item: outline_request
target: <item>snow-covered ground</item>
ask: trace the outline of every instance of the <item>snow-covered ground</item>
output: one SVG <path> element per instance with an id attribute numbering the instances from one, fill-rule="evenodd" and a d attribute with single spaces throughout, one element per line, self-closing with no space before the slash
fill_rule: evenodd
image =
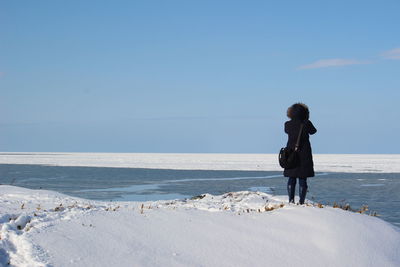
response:
<path id="1" fill-rule="evenodd" d="M 207 170 L 249 170 L 282 171 L 278 163 L 277 154 L 162 154 L 140 153 L 2 153 L 0 154 L 0 164 L 38 164 L 64 166 L 118 167 L 141 168 Z M 400 154 L 314 154 L 315 170 L 318 172 L 347 172 L 358 173 L 373 172 L 400 173 Z"/>
<path id="2" fill-rule="evenodd" d="M 215 196 L 206 194 L 201 198 L 193 200 L 177 200 L 150 202 L 98 202 L 69 197 L 55 192 L 25 189 L 17 187 L 2 185 L 0 189 L 0 264 L 7 266 L 8 261 L 13 266 L 97 266 L 260 266 L 400 266 L 400 230 L 378 218 L 327 207 L 289 205 L 283 202 L 287 197 L 273 196 L 265 193 L 244 191 Z"/>

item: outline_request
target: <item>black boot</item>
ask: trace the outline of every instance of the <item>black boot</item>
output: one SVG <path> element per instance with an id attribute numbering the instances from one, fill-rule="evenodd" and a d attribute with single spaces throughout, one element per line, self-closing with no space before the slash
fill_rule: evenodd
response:
<path id="1" fill-rule="evenodd" d="M 291 178 L 288 179 L 287 188 L 289 200 L 289 203 L 294 203 L 295 191 L 296 182 L 296 178 L 289 177 Z"/>
<path id="2" fill-rule="evenodd" d="M 307 178 L 299 178 L 299 198 L 300 196 L 299 204 L 304 204 L 307 192 L 308 187 L 307 182 Z"/>

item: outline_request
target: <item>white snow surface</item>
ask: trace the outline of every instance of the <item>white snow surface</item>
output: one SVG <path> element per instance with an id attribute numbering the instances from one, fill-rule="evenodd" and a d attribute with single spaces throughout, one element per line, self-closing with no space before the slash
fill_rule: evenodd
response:
<path id="1" fill-rule="evenodd" d="M 284 203 L 285 197 L 250 191 L 234 192 L 216 196 L 205 193 L 201 199 L 146 202 L 110 202 L 92 201 L 70 197 L 55 192 L 40 190 L 31 190 L 12 186 L 0 185 L 0 266 L 30 266 L 86 266 L 266 266 L 400 266 L 400 232 L 398 228 L 378 218 L 327 207 L 289 205 Z"/>
<path id="2" fill-rule="evenodd" d="M 108 167 L 145 168 L 162 169 L 210 170 L 249 170 L 272 171 L 280 171 L 282 170 L 278 163 L 278 154 L 167 154 L 145 153 L 10 153 L 2 152 L 0 155 L 0 164 L 36 164 L 60 166 L 75 166 Z M 372 172 L 389 173 L 400 173 L 400 154 L 314 154 L 315 171 L 320 172 L 337 172 L 368 173 Z"/>

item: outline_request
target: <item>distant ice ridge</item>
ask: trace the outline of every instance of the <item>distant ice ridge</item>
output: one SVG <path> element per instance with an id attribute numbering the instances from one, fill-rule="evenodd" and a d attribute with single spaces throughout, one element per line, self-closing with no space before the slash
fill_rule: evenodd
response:
<path id="1" fill-rule="evenodd" d="M 110 202 L 92 201 L 70 197 L 50 191 L 32 190 L 10 186 L 0 185 L 0 266 L 48 266 L 64 267 L 69 266 L 166 266 L 256 266 L 319 266 L 351 266 L 358 267 L 381 266 L 390 267 L 400 266 L 400 233 L 399 229 L 378 218 L 327 207 L 289 205 L 282 200 L 287 197 L 273 196 L 267 193 L 246 191 L 228 193 L 221 195 L 203 194 L 193 199 L 146 202 Z"/>
<path id="2" fill-rule="evenodd" d="M 4 152 L 0 154 L 0 164 L 36 164 L 62 166 L 116 167 L 137 168 L 168 169 L 195 170 L 242 170 L 265 171 L 281 171 L 276 154 L 173 154 L 139 153 L 6 153 Z M 320 172 L 340 172 L 363 173 L 371 173 L 375 172 L 384 173 L 400 173 L 400 154 L 314 154 L 315 171 Z"/>

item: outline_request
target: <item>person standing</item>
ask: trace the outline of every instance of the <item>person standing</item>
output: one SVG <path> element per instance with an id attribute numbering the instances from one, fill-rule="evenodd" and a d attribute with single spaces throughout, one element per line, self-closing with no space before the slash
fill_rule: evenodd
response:
<path id="1" fill-rule="evenodd" d="M 312 151 L 309 136 L 315 134 L 317 130 L 309 119 L 309 110 L 306 104 L 300 103 L 296 103 L 287 109 L 287 115 L 290 120 L 285 122 L 284 129 L 286 134 L 288 134 L 288 138 L 287 147 L 294 149 L 296 145 L 297 138 L 299 134 L 302 123 L 303 125 L 303 129 L 300 138 L 300 143 L 298 152 L 299 160 L 298 167 L 284 170 L 284 176 L 288 177 L 287 188 L 289 199 L 289 203 L 294 203 L 296 180 L 299 179 L 299 204 L 304 204 L 308 186 L 307 183 L 307 178 L 315 176 L 313 164 Z"/>

